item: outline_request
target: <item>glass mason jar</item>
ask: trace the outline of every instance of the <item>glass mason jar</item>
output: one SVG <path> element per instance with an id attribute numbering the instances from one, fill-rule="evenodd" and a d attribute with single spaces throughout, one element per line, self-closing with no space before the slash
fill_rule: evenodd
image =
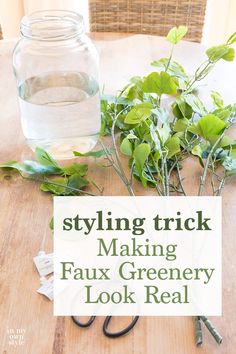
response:
<path id="1" fill-rule="evenodd" d="M 21 31 L 22 37 L 14 49 L 13 60 L 14 71 L 17 82 L 22 128 L 25 137 L 29 146 L 33 150 L 37 147 L 43 148 L 56 159 L 67 159 L 73 157 L 73 151 L 87 152 L 94 147 L 98 139 L 100 128 L 100 103 L 98 79 L 98 54 L 90 39 L 84 33 L 84 24 L 82 15 L 69 11 L 54 10 L 37 12 L 23 18 L 21 24 Z"/>

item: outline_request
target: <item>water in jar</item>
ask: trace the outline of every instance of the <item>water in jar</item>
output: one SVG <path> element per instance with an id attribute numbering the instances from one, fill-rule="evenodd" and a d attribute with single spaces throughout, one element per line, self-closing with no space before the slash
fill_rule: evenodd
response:
<path id="1" fill-rule="evenodd" d="M 18 87 L 21 114 L 22 128 L 28 144 L 34 150 L 37 146 L 47 150 L 55 159 L 67 159 L 73 157 L 73 151 L 85 152 L 89 151 L 95 146 L 98 139 L 100 128 L 100 103 L 98 82 L 94 79 L 85 73 L 79 72 L 50 72 L 42 75 L 29 78 Z"/>

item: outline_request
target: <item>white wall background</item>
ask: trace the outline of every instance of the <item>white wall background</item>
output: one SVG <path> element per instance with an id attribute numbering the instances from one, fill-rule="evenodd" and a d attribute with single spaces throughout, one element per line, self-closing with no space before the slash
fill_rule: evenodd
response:
<path id="1" fill-rule="evenodd" d="M 43 10 L 56 9 L 62 9 L 75 11 L 80 13 L 84 16 L 86 28 L 87 32 L 89 27 L 88 22 L 88 0 L 0 0 L 0 23 L 2 27 L 4 39 L 5 38 L 15 37 L 19 36 L 19 31 L 20 19 L 25 13 L 26 15 L 35 11 Z"/>
<path id="2" fill-rule="evenodd" d="M 203 43 L 212 45 L 213 44 L 219 44 L 224 42 L 232 33 L 236 31 L 236 0 L 208 0 L 206 15 L 206 20 L 203 37 Z"/>
<path id="3" fill-rule="evenodd" d="M 3 32 L 4 39 L 5 38 L 14 37 L 18 35 L 19 31 L 19 26 L 21 17 L 25 14 L 24 13 L 23 2 L 20 0 L 0 0 L 0 22 Z"/>
<path id="4" fill-rule="evenodd" d="M 0 0 L 0 23 L 2 26 L 4 38 L 15 37 L 19 35 L 19 24 L 22 16 L 38 10 L 53 9 L 64 9 L 76 11 L 80 13 L 84 16 L 87 32 L 89 28 L 88 11 L 88 0 Z M 208 0 L 206 19 L 206 23 L 204 28 L 203 43 L 209 45 L 216 44 L 224 42 L 226 38 L 236 30 L 236 22 L 235 18 L 236 14 L 236 0 Z"/>
<path id="5" fill-rule="evenodd" d="M 23 0 L 25 13 L 27 14 L 40 10 L 57 9 L 61 9 L 75 11 L 81 13 L 84 17 L 87 29 L 88 27 L 88 0 Z"/>

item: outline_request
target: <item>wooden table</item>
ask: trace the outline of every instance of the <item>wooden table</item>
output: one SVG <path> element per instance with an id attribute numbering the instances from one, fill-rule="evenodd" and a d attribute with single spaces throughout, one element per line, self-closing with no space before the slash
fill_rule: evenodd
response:
<path id="1" fill-rule="evenodd" d="M 0 316 L 1 322 L 0 349 L 3 354 L 47 354 L 52 353 L 79 354 L 119 354 L 124 353 L 147 354 L 198 354 L 234 354 L 236 349 L 236 313 L 235 309 L 236 289 L 236 241 L 235 232 L 236 192 L 236 178 L 225 187 L 223 202 L 224 207 L 223 222 L 223 318 L 214 318 L 214 322 L 225 339 L 219 348 L 204 327 L 204 344 L 202 348 L 195 348 L 193 332 L 193 322 L 191 317 L 171 317 L 167 318 L 153 317 L 144 317 L 140 319 L 134 331 L 124 338 L 115 340 L 105 338 L 102 334 L 102 318 L 98 318 L 90 330 L 80 329 L 72 323 L 71 318 L 53 317 L 51 302 L 35 292 L 39 285 L 39 277 L 31 259 L 43 248 L 47 252 L 52 251 L 53 238 L 48 225 L 52 212 L 52 197 L 41 192 L 35 183 L 25 181 L 15 175 L 10 178 L 6 177 L 6 173 L 0 172 L 0 278 L 1 282 L 0 295 L 1 311 Z M 101 61 L 101 76 L 107 93 L 113 93 L 124 85 L 131 76 L 144 75 L 151 71 L 150 62 L 154 59 L 167 56 L 171 46 L 162 38 L 138 35 L 102 34 L 92 34 L 100 53 Z M 12 70 L 11 57 L 15 41 L 0 41 L 0 161 L 13 160 L 23 160 L 33 156 L 26 144 L 21 131 L 15 84 Z M 235 99 L 236 85 L 236 67 L 234 63 L 220 62 L 207 80 L 226 97 L 226 102 L 231 102 Z M 99 169 L 91 160 L 90 165 L 90 174 L 98 184 L 104 186 L 104 195 L 127 195 L 126 190 L 112 169 Z M 178 60 L 190 71 L 204 59 L 204 48 L 197 44 L 184 42 L 175 48 L 174 57 Z M 195 195 L 200 172 L 195 161 L 188 162 L 184 172 L 188 193 Z M 9 345 L 9 332 L 10 330 L 25 329 L 24 344 L 15 348 Z M 116 328 L 125 324 L 130 319 L 117 317 L 114 322 Z M 203 85 L 200 92 L 206 102 L 209 98 L 209 89 Z M 144 191 L 140 185 L 135 185 L 136 194 L 152 194 L 153 190 Z"/>

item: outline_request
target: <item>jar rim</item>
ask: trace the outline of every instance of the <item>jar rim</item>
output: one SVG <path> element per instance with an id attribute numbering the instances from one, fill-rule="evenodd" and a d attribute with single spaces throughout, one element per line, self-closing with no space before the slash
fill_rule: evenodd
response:
<path id="1" fill-rule="evenodd" d="M 70 39 L 78 36 L 84 33 L 84 23 L 83 16 L 77 12 L 66 10 L 46 10 L 42 11 L 37 11 L 23 17 L 21 21 L 20 30 L 22 36 L 31 39 L 42 41 L 60 41 Z"/>

